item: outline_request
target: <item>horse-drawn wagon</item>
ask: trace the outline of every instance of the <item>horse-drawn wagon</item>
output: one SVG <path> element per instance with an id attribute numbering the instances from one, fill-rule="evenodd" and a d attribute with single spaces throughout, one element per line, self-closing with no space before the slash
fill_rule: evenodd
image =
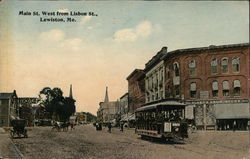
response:
<path id="1" fill-rule="evenodd" d="M 18 137 L 22 137 L 22 136 L 26 138 L 28 137 L 27 130 L 28 129 L 25 129 L 26 124 L 26 120 L 20 119 L 14 119 L 16 120 L 12 120 L 11 123 L 11 124 L 13 128 L 10 129 L 10 137 L 13 138 L 16 136 Z"/>

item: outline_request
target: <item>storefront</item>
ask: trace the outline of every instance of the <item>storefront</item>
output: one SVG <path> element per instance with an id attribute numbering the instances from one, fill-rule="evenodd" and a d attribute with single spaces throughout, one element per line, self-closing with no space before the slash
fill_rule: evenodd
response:
<path id="1" fill-rule="evenodd" d="M 250 111 L 249 107 L 250 107 L 249 103 L 229 103 L 227 104 L 216 104 L 215 107 L 215 113 L 217 130 L 249 130 L 250 122 Z"/>

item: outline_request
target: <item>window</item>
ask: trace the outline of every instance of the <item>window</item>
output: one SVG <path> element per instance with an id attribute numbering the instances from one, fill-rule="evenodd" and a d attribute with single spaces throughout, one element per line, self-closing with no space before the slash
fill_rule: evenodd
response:
<path id="1" fill-rule="evenodd" d="M 175 88 L 175 96 L 178 97 L 180 96 L 180 85 L 176 85 L 174 86 Z"/>
<path id="2" fill-rule="evenodd" d="M 197 93 L 196 88 L 196 83 L 194 82 L 190 84 L 190 97 L 192 98 L 196 98 L 196 91 Z"/>
<path id="3" fill-rule="evenodd" d="M 240 94 L 241 84 L 239 80 L 234 80 L 233 85 L 234 87 L 233 92 L 234 96 L 240 96 Z"/>
<path id="4" fill-rule="evenodd" d="M 227 73 L 228 71 L 228 58 L 222 58 L 221 62 L 222 72 L 223 73 Z"/>
<path id="5" fill-rule="evenodd" d="M 147 101 L 150 102 L 150 96 L 148 94 Z"/>
<path id="6" fill-rule="evenodd" d="M 239 72 L 240 70 L 240 58 L 238 57 L 234 57 L 232 60 L 232 68 L 233 72 Z"/>
<path id="7" fill-rule="evenodd" d="M 159 96 L 158 98 L 158 93 L 156 93 L 156 99 L 154 100 L 158 100 Z"/>
<path id="8" fill-rule="evenodd" d="M 211 64 L 211 73 L 217 73 L 218 72 L 217 69 L 217 64 L 218 66 L 217 61 L 217 59 L 212 59 Z"/>
<path id="9" fill-rule="evenodd" d="M 213 81 L 212 84 L 212 96 L 214 97 L 218 97 L 218 82 L 217 81 Z"/>
<path id="10" fill-rule="evenodd" d="M 167 85 L 166 96 L 166 97 L 170 97 L 170 94 L 171 90 L 170 92 L 170 87 L 171 86 Z"/>
<path id="11" fill-rule="evenodd" d="M 223 87 L 223 96 L 229 96 L 229 82 L 227 81 L 223 81 L 222 85 Z"/>
<path id="12" fill-rule="evenodd" d="M 180 76 L 179 67 L 179 65 L 176 61 L 174 64 L 174 68 L 175 76 Z"/>
<path id="13" fill-rule="evenodd" d="M 166 68 L 166 79 L 170 78 L 170 73 L 169 68 Z"/>
<path id="14" fill-rule="evenodd" d="M 163 81 L 163 78 L 164 74 L 163 73 L 163 69 L 161 69 L 160 72 L 160 79 L 159 77 L 160 81 L 160 85 Z"/>
<path id="15" fill-rule="evenodd" d="M 195 76 L 196 74 L 196 64 L 195 60 L 191 60 L 193 61 L 190 61 L 188 66 L 189 68 L 189 75 L 191 76 Z"/>

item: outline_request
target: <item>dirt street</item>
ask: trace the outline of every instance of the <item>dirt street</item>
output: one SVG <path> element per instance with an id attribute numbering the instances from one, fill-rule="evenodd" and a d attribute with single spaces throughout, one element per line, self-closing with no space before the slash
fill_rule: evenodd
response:
<path id="1" fill-rule="evenodd" d="M 14 142 L 26 159 L 45 159 L 43 158 L 51 159 L 55 158 L 74 159 L 122 159 L 189 159 L 250 159 L 250 149 L 249 132 L 245 131 L 240 131 L 234 132 L 230 131 L 200 131 L 191 133 L 189 138 L 183 143 L 164 143 L 160 142 L 143 140 L 131 130 L 124 129 L 124 132 L 120 132 L 119 129 L 112 129 L 112 133 L 108 133 L 106 129 L 97 132 L 92 125 L 81 126 L 77 126 L 75 130 L 66 132 L 52 132 L 50 127 L 40 127 L 30 128 L 29 133 L 29 138 L 18 139 L 14 139 Z"/>

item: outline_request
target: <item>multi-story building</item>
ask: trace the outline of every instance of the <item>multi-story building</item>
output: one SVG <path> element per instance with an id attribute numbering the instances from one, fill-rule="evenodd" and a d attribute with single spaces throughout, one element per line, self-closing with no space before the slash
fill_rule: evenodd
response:
<path id="1" fill-rule="evenodd" d="M 137 108 L 141 107 L 145 102 L 145 82 L 144 77 L 145 79 L 145 74 L 143 70 L 139 69 L 135 69 L 127 78 L 128 84 L 128 112 L 131 114 L 133 114 Z"/>
<path id="2" fill-rule="evenodd" d="M 167 52 L 167 47 L 163 47 L 162 50 L 157 53 L 150 61 L 145 64 L 145 68 L 144 70 L 146 75 L 145 80 L 145 99 L 146 103 L 148 103 L 160 100 L 165 98 L 165 76 L 164 72 L 165 68 L 164 61 L 160 58 L 163 57 Z"/>
<path id="3" fill-rule="evenodd" d="M 234 123 L 237 129 L 246 129 L 250 122 L 249 108 L 250 90 L 249 86 L 250 78 L 250 68 L 249 43 L 244 43 L 242 44 L 237 44 L 216 46 L 212 45 L 208 47 L 181 49 L 167 52 L 166 46 L 146 64 L 145 70 L 146 76 L 145 80 L 146 92 L 146 103 L 161 101 L 161 99 L 176 98 L 187 104 L 186 113 L 189 112 L 189 117 L 194 118 L 196 126 L 201 129 L 221 129 L 223 130 L 232 129 Z M 161 72 L 162 68 L 164 72 L 162 76 Z"/>
<path id="4" fill-rule="evenodd" d="M 19 109 L 18 104 L 18 98 L 15 90 L 11 93 L 0 93 L 0 126 L 11 126 L 10 120 L 14 119 L 18 118 L 18 113 Z"/>
<path id="5" fill-rule="evenodd" d="M 121 98 L 120 96 L 119 108 L 118 113 L 121 117 L 121 118 L 126 114 L 128 114 L 128 107 L 129 109 L 128 105 L 128 101 L 129 101 L 128 97 L 128 93 L 125 93 Z"/>
<path id="6" fill-rule="evenodd" d="M 105 123 L 110 122 L 112 122 L 117 119 L 118 112 L 119 106 L 119 101 L 109 101 L 108 94 L 108 89 L 106 86 L 106 90 L 104 102 L 100 102 L 99 105 L 100 106 L 97 113 L 98 117 L 98 121 L 101 122 Z"/>

